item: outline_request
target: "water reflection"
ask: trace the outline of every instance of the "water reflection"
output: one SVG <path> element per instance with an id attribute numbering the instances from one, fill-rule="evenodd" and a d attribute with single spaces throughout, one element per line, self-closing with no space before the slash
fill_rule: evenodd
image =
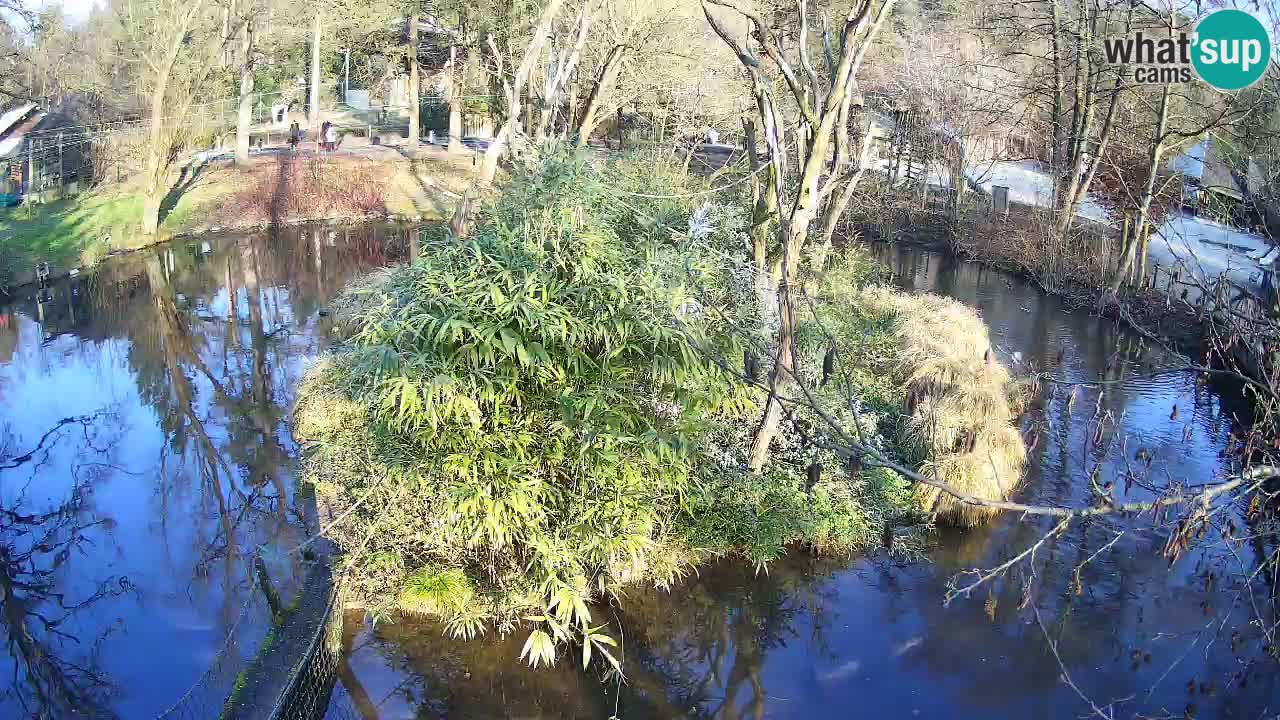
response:
<path id="1" fill-rule="evenodd" d="M 267 610 L 248 590 L 250 556 L 261 552 L 275 581 L 289 586 L 298 560 L 284 551 L 302 538 L 302 512 L 294 497 L 294 448 L 286 414 L 307 361 L 323 348 L 326 327 L 321 308 L 355 274 L 405 257 L 410 246 L 407 230 L 372 227 L 314 228 L 174 243 L 110 260 L 95 272 L 24 292 L 0 311 L 0 593 L 8 658 L 1 663 L 0 717 L 152 717 L 172 703 L 215 664 L 210 698 L 226 692 L 240 666 L 233 661 L 254 650 L 265 631 Z"/>
<path id="2" fill-rule="evenodd" d="M 110 685 L 100 668 L 96 642 L 86 643 L 68 634 L 66 629 L 78 612 L 106 598 L 128 592 L 128 583 L 108 577 L 88 596 L 70 598 L 60 591 L 60 568 L 89 541 L 88 536 L 97 526 L 109 526 L 110 519 L 97 517 L 89 508 L 90 481 L 78 479 L 66 499 L 34 513 L 15 503 L 0 508 L 0 616 L 9 652 L 22 676 L 0 697 L 28 717 L 61 717 L 76 714 L 87 717 L 110 717 L 108 694 Z M 10 471 L 24 462 L 25 453 L 2 464 Z M 68 648 L 68 640 L 78 640 Z"/>
<path id="3" fill-rule="evenodd" d="M 1081 717 L 1090 708 L 1062 678 L 1064 672 L 1097 704 L 1116 702 L 1116 717 L 1259 717 L 1274 711 L 1280 683 L 1255 622 L 1275 623 L 1270 597 L 1239 579 L 1275 548 L 1210 544 L 1170 564 L 1159 554 L 1166 538 L 1144 523 L 1083 522 L 1043 545 L 1021 570 L 943 606 L 950 578 L 967 568 L 994 566 L 1044 536 L 1052 522 L 1008 516 L 981 532 L 943 532 L 927 563 L 897 564 L 879 556 L 842 560 L 812 558 L 798 552 L 759 575 L 740 562 L 718 562 L 667 593 L 637 589 L 603 615 L 622 628 L 628 684 L 618 687 L 565 662 L 553 669 L 531 670 L 518 664 L 522 634 L 462 644 L 444 637 L 442 627 L 421 621 L 349 627 L 347 664 L 330 718 L 621 717 L 807 718 L 858 715 L 890 717 Z M 1226 446 L 1239 400 L 1186 374 L 1123 382 L 1169 364 L 1171 359 L 1109 321 L 1079 312 L 1009 276 L 923 252 L 882 245 L 877 251 L 904 287 L 946 293 L 978 308 L 1007 360 L 1050 370 L 1059 381 L 1090 383 L 1048 391 L 1027 414 L 1023 428 L 1033 446 L 1022 497 L 1035 502 L 1077 506 L 1091 502 L 1089 477 L 1118 477 L 1132 471 L 1135 481 L 1115 488 L 1117 501 L 1147 496 L 1143 483 L 1208 482 L 1232 469 L 1219 453 Z M 1150 463 L 1134 461 L 1140 447 L 1150 454 Z M 1055 643 L 1062 665 L 1050 651 L 1046 636 Z"/>

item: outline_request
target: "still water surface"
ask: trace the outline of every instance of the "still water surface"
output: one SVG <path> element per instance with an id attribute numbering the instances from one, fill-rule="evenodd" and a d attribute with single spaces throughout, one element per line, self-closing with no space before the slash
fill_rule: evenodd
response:
<path id="1" fill-rule="evenodd" d="M 814 558 L 798 551 L 759 575 L 742 562 L 724 561 L 705 568 L 667 593 L 636 589 L 606 615 L 621 631 L 627 683 L 620 688 L 568 663 L 535 671 L 518 663 L 522 634 L 457 643 L 430 621 L 366 624 L 358 613 L 347 616 L 344 657 L 329 718 L 716 718 L 922 717 L 943 718 L 1078 718 L 1090 708 L 1063 679 L 1064 672 L 1096 704 L 1118 701 L 1117 717 L 1273 718 L 1280 710 L 1280 673 L 1264 653 L 1249 592 L 1235 579 L 1275 547 L 1247 544 L 1230 553 L 1220 545 L 1187 554 L 1171 567 L 1160 554 L 1165 538 L 1140 525 L 1082 524 L 1042 548 L 1029 569 L 943 606 L 948 579 L 967 568 L 997 564 L 1047 532 L 1051 521 L 1007 517 L 980 531 L 941 533 L 926 562 L 899 563 L 879 553 L 856 558 Z M 1072 404 L 1068 385 L 1036 402 L 1022 422 L 1032 447 L 1022 499 L 1077 507 L 1090 501 L 1088 476 L 1119 477 L 1142 447 L 1151 453 L 1150 477 L 1205 482 L 1231 470 L 1220 454 L 1242 408 L 1236 392 L 1209 387 L 1184 374 L 1083 386 Z M 1068 382 L 1126 379 L 1173 362 L 1109 321 L 1076 311 L 1014 278 L 919 250 L 880 245 L 875 251 L 907 289 L 943 293 L 979 309 L 1006 361 L 1033 364 Z M 1140 485 L 1116 490 L 1118 500 L 1144 497 Z M 1265 596 L 1256 598 L 1263 623 L 1274 623 Z M 1113 540 L 1115 545 L 1086 564 L 1076 580 L 1074 569 Z M 1051 654 L 1045 635 L 1054 639 L 1063 664 Z M 1099 437 L 1095 413 L 1106 418 Z M 1274 580 L 1264 575 L 1253 591 Z"/>
<path id="2" fill-rule="evenodd" d="M 295 452 L 287 411 L 306 363 L 324 349 L 324 304 L 356 273 L 406 257 L 410 232 L 373 225 L 354 229 L 308 228 L 178 242 L 108 260 L 93 273 L 56 282 L 46 289 L 22 289 L 0 305 L 0 616 L 8 652 L 0 656 L 0 718 L 155 717 L 177 704 L 173 717 L 216 718 L 235 677 L 266 632 L 268 611 L 249 580 L 253 554 L 263 556 L 273 580 L 287 590 L 295 581 L 300 558 L 288 552 L 303 536 L 302 514 L 295 496 Z"/>

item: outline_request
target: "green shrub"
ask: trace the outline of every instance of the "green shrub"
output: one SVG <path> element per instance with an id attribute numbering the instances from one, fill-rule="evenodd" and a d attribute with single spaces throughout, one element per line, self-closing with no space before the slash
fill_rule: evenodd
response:
<path id="1" fill-rule="evenodd" d="M 467 240 L 458 243 L 445 233 L 423 234 L 420 260 L 361 287 L 344 307 L 357 315 L 347 350 L 313 369 L 303 386 L 297 412 L 297 435 L 308 444 L 307 478 L 355 519 L 333 529 L 344 546 L 357 549 L 356 588 L 376 605 L 441 615 L 459 636 L 473 636 L 491 622 L 507 629 L 522 621 L 534 624 L 523 656 L 535 665 L 554 659 L 556 647 L 571 639 L 607 659 L 610 640 L 593 622 L 588 603 L 630 581 L 665 584 L 708 555 L 740 553 L 762 566 L 796 542 L 818 550 L 847 552 L 879 541 L 885 520 L 905 495 L 902 479 L 884 470 L 848 472 L 833 452 L 817 450 L 788 422 L 771 465 L 759 476 L 745 472 L 745 455 L 762 395 L 737 380 L 746 344 L 769 340 L 750 275 L 732 258 L 742 255 L 746 213 L 738 200 L 682 197 L 701 184 L 660 161 L 623 161 L 598 171 L 576 154 L 542 157 L 513 178 L 480 213 Z M 867 259 L 847 253 L 817 290 L 824 309 L 797 328 L 804 372 L 820 370 L 828 331 L 858 347 L 856 361 L 820 397 L 831 417 L 861 424 L 873 438 L 897 397 L 876 364 L 893 361 L 884 318 L 858 311 L 852 289 L 867 280 Z M 806 468 L 815 461 L 823 467 L 820 482 L 808 487 Z M 817 416 L 802 411 L 800 421 L 817 427 Z M 850 388 L 860 400 L 856 410 L 843 393 Z"/>
<path id="2" fill-rule="evenodd" d="M 509 191 L 484 213 L 466 243 L 443 237 L 425 238 L 420 261 L 391 275 L 386 302 L 369 309 L 341 366 L 345 390 L 370 410 L 371 431 L 396 447 L 397 471 L 411 487 L 431 527 L 412 548 L 386 548 L 450 564 L 460 561 L 498 590 L 532 578 L 544 604 L 563 613 L 545 621 L 589 630 L 584 598 L 616 582 L 610 568 L 642 566 L 655 541 L 687 502 L 688 477 L 700 450 L 700 438 L 711 417 L 744 417 L 754 406 L 748 391 L 693 345 L 740 354 L 730 337 L 716 336 L 709 307 L 672 322 L 685 306 L 682 257 L 659 230 L 635 231 L 628 210 L 610 202 L 597 174 L 576 157 L 549 159 L 538 174 L 515 178 Z"/>

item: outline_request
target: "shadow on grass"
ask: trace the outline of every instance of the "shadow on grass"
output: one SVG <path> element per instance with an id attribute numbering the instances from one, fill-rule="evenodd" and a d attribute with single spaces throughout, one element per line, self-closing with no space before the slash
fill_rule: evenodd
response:
<path id="1" fill-rule="evenodd" d="M 159 223 L 163 223 L 184 195 L 193 188 L 206 167 L 207 163 L 192 163 L 183 168 L 176 183 L 170 189 L 161 203 L 159 211 Z"/>
<path id="2" fill-rule="evenodd" d="M 421 198 L 426 200 L 429 206 L 420 203 L 418 193 L 414 193 L 408 198 L 418 214 L 430 217 L 447 218 L 453 214 L 453 208 L 441 201 L 441 196 L 445 194 L 440 187 L 436 186 L 420 173 L 424 164 L 423 158 L 410 152 L 408 146 L 402 145 L 394 148 L 398 154 L 405 158 L 408 164 L 408 171 L 414 182 L 417 190 L 421 191 Z"/>
<path id="3" fill-rule="evenodd" d="M 137 195 L 90 192 L 31 208 L 17 208 L 0 212 L 0 284 L 10 284 L 28 281 L 37 262 L 47 261 L 57 269 L 68 269 L 93 260 L 108 249 L 108 237 L 113 247 L 128 247 L 141 213 L 141 198 Z"/>

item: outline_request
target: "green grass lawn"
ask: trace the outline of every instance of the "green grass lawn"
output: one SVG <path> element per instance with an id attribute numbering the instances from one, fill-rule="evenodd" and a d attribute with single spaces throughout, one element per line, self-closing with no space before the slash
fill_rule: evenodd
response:
<path id="1" fill-rule="evenodd" d="M 106 252 L 105 238 L 109 235 L 113 244 L 135 234 L 141 217 L 142 200 L 140 195 L 112 193 L 87 193 L 33 208 L 19 207 L 0 211 L 0 282 L 9 283 L 22 280 L 38 262 L 45 261 L 58 268 L 76 267 Z"/>
<path id="2" fill-rule="evenodd" d="M 226 164 L 202 168 L 193 182 L 177 185 L 172 199 L 164 205 L 159 235 L 151 237 L 140 234 L 143 200 L 140 189 L 134 185 L 94 190 L 29 209 L 25 207 L 0 209 L 0 287 L 32 281 L 36 263 L 48 261 L 54 273 L 94 264 L 111 250 L 128 250 L 142 247 L 192 229 L 211 224 L 212 211 L 242 187 L 248 176 L 240 169 Z M 439 218 L 450 216 L 455 198 L 470 185 L 472 169 L 470 159 L 423 158 L 412 164 L 395 159 L 388 161 L 396 166 L 385 191 L 388 210 L 394 214 Z"/>
<path id="3" fill-rule="evenodd" d="M 36 263 L 47 260 L 55 271 L 93 264 L 111 250 L 128 250 L 148 245 L 188 227 L 200 217 L 202 209 L 222 191 L 209 182 L 183 194 L 165 216 L 158 237 L 147 237 L 140 232 L 143 203 L 141 192 L 114 189 L 88 192 L 31 208 L 23 207 L 0 209 L 0 286 L 28 281 Z"/>

